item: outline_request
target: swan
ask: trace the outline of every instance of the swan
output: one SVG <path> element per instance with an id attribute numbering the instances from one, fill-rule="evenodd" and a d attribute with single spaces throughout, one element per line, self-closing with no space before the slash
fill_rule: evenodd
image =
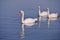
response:
<path id="1" fill-rule="evenodd" d="M 39 21 L 44 20 L 46 20 L 48 14 L 47 11 L 45 11 L 41 12 L 40 7 L 39 5 L 38 7 L 38 11 L 39 15 L 38 13 L 39 17 Z"/>
<path id="2" fill-rule="evenodd" d="M 45 11 L 41 12 L 40 7 L 41 6 L 38 6 L 39 12 L 39 16 L 42 17 L 46 17 L 48 15 L 47 11 Z"/>
<path id="3" fill-rule="evenodd" d="M 21 10 L 19 12 L 22 16 L 22 24 L 24 24 L 28 26 L 32 26 L 37 20 L 37 18 L 30 18 L 24 19 L 24 12 L 25 11 Z"/>
<path id="4" fill-rule="evenodd" d="M 57 18 L 58 17 L 58 13 L 51 13 L 50 15 L 49 8 L 47 8 L 48 12 L 47 10 L 48 14 L 48 18 L 50 19 Z"/>

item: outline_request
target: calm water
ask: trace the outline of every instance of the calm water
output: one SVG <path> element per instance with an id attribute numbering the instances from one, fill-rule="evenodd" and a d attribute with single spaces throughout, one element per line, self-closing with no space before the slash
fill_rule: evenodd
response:
<path id="1" fill-rule="evenodd" d="M 46 20 L 42 20 L 40 24 L 40 28 L 38 24 L 36 24 L 30 27 L 26 26 L 24 26 L 24 34 L 25 35 L 21 36 L 22 32 L 21 34 L 22 30 L 21 18 L 21 14 L 20 16 L 18 12 L 20 10 L 24 10 L 25 12 L 25 18 L 31 17 L 32 18 L 38 18 L 38 10 L 37 12 L 38 8 L 37 8 L 40 4 L 41 8 L 41 11 L 44 11 L 48 6 L 50 8 L 50 12 L 58 12 L 59 16 L 60 16 L 60 7 L 59 3 L 60 5 L 60 0 L 30 0 L 32 1 L 28 0 L 23 1 L 25 0 L 0 0 L 0 40 L 60 40 L 60 17 L 58 17 L 59 18 L 55 21 L 50 21 L 49 29 L 48 26 L 48 21 Z"/>

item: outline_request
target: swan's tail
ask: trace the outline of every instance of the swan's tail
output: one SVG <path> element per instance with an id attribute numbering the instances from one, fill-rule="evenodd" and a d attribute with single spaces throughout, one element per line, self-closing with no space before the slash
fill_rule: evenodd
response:
<path id="1" fill-rule="evenodd" d="M 33 20 L 37 21 L 39 19 L 36 18 Z"/>

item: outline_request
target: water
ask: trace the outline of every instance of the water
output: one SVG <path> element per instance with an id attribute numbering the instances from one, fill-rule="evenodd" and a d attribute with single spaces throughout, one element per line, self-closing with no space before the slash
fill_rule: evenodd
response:
<path id="1" fill-rule="evenodd" d="M 37 8 L 40 4 L 41 8 L 41 11 L 44 11 L 48 6 L 50 8 L 50 12 L 58 12 L 59 16 L 60 16 L 60 4 L 59 6 L 60 0 L 48 0 L 50 1 L 46 0 L 0 0 L 0 40 L 60 40 L 60 17 L 58 17 L 59 18 L 55 21 L 50 21 L 49 29 L 48 26 L 48 21 L 47 20 L 43 20 L 40 22 L 40 26 L 39 28 L 39 24 L 36 24 L 30 27 L 29 27 L 25 25 L 24 26 L 24 31 L 22 31 L 21 17 L 21 15 L 19 15 L 18 11 L 20 10 L 24 10 L 25 12 L 25 19 L 30 17 L 33 18 L 38 18 L 38 8 Z M 23 36 L 21 36 L 22 33 L 20 32 L 23 32 Z"/>

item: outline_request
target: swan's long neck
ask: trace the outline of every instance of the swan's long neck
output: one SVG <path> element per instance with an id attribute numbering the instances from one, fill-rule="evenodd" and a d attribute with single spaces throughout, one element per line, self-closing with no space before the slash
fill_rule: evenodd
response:
<path id="1" fill-rule="evenodd" d="M 22 15 L 22 23 L 24 23 L 24 12 Z"/>
<path id="2" fill-rule="evenodd" d="M 39 16 L 39 22 L 41 19 L 41 13 L 40 6 L 38 6 L 38 10 Z"/>
<path id="3" fill-rule="evenodd" d="M 50 12 L 48 7 L 47 9 L 48 17 Z"/>
<path id="4" fill-rule="evenodd" d="M 39 15 L 40 17 L 41 9 L 40 11 L 40 6 L 38 6 Z"/>

